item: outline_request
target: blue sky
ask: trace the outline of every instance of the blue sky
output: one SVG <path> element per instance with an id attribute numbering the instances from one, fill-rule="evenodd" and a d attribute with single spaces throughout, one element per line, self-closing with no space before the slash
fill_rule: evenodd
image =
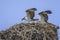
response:
<path id="1" fill-rule="evenodd" d="M 21 23 L 21 18 L 23 18 L 26 14 L 25 12 L 26 9 L 28 9 L 28 8 L 37 8 L 37 11 L 36 11 L 36 17 L 35 18 L 39 18 L 39 16 L 37 15 L 40 12 L 45 10 L 51 10 L 53 13 L 49 15 L 49 22 L 54 24 L 58 26 L 60 26 L 60 18 L 59 18 L 60 17 L 60 5 L 59 4 L 60 4 L 60 0 L 0 0 L 0 32 L 2 30 L 8 29 L 11 26 L 17 23 Z M 60 34 L 60 29 L 58 30 L 58 34 Z M 59 35 L 60 36 L 60 35 Z"/>

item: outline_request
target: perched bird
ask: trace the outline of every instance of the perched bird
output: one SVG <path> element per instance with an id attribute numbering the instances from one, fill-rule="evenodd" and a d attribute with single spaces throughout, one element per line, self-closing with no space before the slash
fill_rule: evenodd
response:
<path id="1" fill-rule="evenodd" d="M 37 11 L 37 9 L 35 8 L 31 8 L 27 10 L 26 9 L 27 16 L 28 16 L 32 19 L 34 19 L 35 15 L 35 11 Z"/>
<path id="2" fill-rule="evenodd" d="M 41 20 L 39 20 L 43 23 L 47 23 L 48 21 L 48 14 L 49 14 L 53 13 L 49 10 L 45 10 L 47 11 L 43 11 L 38 14 L 39 15 L 41 16 Z"/>
<path id="3" fill-rule="evenodd" d="M 23 18 L 21 19 L 24 20 L 30 21 L 34 20 L 35 15 L 35 11 L 38 9 L 35 8 L 31 8 L 27 10 L 26 11 L 26 16 Z"/>

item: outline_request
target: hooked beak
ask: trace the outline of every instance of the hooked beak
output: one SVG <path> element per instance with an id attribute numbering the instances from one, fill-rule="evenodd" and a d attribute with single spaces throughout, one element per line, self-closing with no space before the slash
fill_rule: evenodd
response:
<path id="1" fill-rule="evenodd" d="M 38 13 L 39 16 L 41 13 Z"/>
<path id="2" fill-rule="evenodd" d="M 25 20 L 25 17 L 21 19 L 22 21 Z"/>

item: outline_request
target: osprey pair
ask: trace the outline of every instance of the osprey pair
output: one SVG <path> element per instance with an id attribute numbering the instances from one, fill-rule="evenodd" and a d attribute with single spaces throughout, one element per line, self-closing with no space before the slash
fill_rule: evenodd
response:
<path id="1" fill-rule="evenodd" d="M 27 10 L 26 9 L 26 13 L 27 15 L 23 18 L 22 19 L 22 20 L 33 21 L 34 21 L 38 20 L 42 23 L 46 23 L 48 20 L 48 14 L 49 14 L 53 13 L 49 10 L 43 11 L 37 14 L 42 18 L 36 19 L 34 19 L 35 15 L 35 11 L 37 11 L 37 9 L 35 8 L 31 8 Z M 39 20 L 39 19 L 40 19 L 41 20 Z"/>

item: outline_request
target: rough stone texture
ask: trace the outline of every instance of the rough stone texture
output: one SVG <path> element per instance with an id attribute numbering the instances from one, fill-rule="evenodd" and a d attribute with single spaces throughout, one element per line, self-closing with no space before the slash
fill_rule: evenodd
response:
<path id="1" fill-rule="evenodd" d="M 13 26 L 6 30 L 5 31 L 1 31 L 0 34 L 0 40 L 58 40 L 57 33 L 57 29 L 59 28 L 55 25 L 50 23 L 43 24 L 39 23 L 22 23 L 14 25 Z"/>

